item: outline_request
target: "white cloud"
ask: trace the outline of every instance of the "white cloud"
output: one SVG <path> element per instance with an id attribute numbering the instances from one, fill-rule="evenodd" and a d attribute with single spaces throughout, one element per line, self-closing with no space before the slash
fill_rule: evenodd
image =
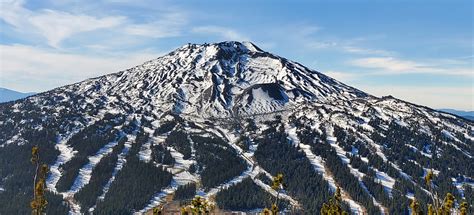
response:
<path id="1" fill-rule="evenodd" d="M 44 10 L 39 14 L 29 17 L 28 21 L 48 40 L 48 44 L 54 47 L 59 47 L 60 42 L 74 34 L 100 29 L 116 27 L 123 23 L 125 19 L 124 17 L 115 16 L 100 18 L 84 15 L 75 15 L 68 13 L 50 10 Z"/>
<path id="2" fill-rule="evenodd" d="M 224 40 L 245 41 L 249 41 L 249 38 L 234 30 L 229 28 L 217 26 L 199 26 L 201 27 L 196 27 L 192 29 L 192 32 L 195 33 L 205 34 L 214 35 Z"/>
<path id="3" fill-rule="evenodd" d="M 161 38 L 179 36 L 184 26 L 187 22 L 187 16 L 183 11 L 173 10 L 162 11 L 151 20 L 147 22 L 136 22 L 128 17 L 104 15 L 99 17 L 94 15 L 73 13 L 62 11 L 48 9 L 34 10 L 30 10 L 24 7 L 24 2 L 21 0 L 14 0 L 10 1 L 0 1 L 0 19 L 12 26 L 24 37 L 37 39 L 39 37 L 44 38 L 49 46 L 56 48 L 60 48 L 61 42 L 77 34 L 85 32 L 89 32 L 97 30 L 111 30 L 104 33 L 102 31 L 99 35 L 111 34 L 112 33 L 118 35 L 113 38 L 121 38 L 125 36 L 140 36 L 154 38 Z"/>
<path id="4" fill-rule="evenodd" d="M 144 36 L 146 37 L 159 38 L 178 36 L 181 34 L 182 26 L 187 23 L 187 18 L 185 14 L 175 11 L 173 12 L 166 13 L 156 21 L 148 23 L 142 24 L 132 24 L 125 27 L 125 32 L 131 35 Z"/>
<path id="5" fill-rule="evenodd" d="M 64 85 L 74 83 L 89 78 L 120 71 L 142 63 L 149 60 L 159 57 L 162 53 L 139 52 L 129 53 L 125 56 L 102 57 L 76 54 L 63 53 L 53 50 L 47 50 L 29 46 L 21 45 L 0 45 L 0 86 L 22 91 L 42 91 L 47 90 Z"/>
<path id="6" fill-rule="evenodd" d="M 463 110 L 474 110 L 474 93 L 472 87 L 441 87 L 419 86 L 383 85 L 385 86 L 363 85 L 359 85 L 358 88 L 368 93 L 378 96 L 384 96 L 391 95 L 397 98 L 417 104 L 424 105 L 433 108 L 451 108 Z"/>
<path id="7" fill-rule="evenodd" d="M 392 57 L 372 57 L 368 58 L 361 58 L 349 61 L 349 64 L 363 68 L 376 69 L 381 70 L 373 74 L 406 74 L 415 73 L 438 74 L 448 75 L 469 76 L 474 76 L 474 72 L 473 68 L 469 67 L 461 67 L 445 68 L 434 65 L 429 63 L 423 62 L 418 62 L 407 60 L 399 59 Z"/>
<path id="8" fill-rule="evenodd" d="M 126 18 L 121 16 L 111 16 L 100 18 L 82 14 L 73 14 L 61 11 L 49 10 L 32 11 L 23 7 L 23 1 L 2 1 L 0 7 L 0 19 L 13 26 L 20 32 L 27 34 L 38 34 L 46 39 L 48 44 L 53 47 L 58 48 L 59 44 L 65 39 L 75 34 L 99 29 L 112 28 L 123 24 Z"/>
<path id="9" fill-rule="evenodd" d="M 350 45 L 346 45 L 341 47 L 345 52 L 357 54 L 372 55 L 376 55 L 389 56 L 394 55 L 394 53 L 390 51 L 383 50 L 377 49 L 371 49 L 354 46 Z"/>

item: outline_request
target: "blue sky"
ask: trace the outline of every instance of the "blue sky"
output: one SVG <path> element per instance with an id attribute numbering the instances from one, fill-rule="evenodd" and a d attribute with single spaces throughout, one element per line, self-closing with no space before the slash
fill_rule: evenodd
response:
<path id="1" fill-rule="evenodd" d="M 50 0 L 36 1 L 0 0 L 0 86 L 22 91 L 43 91 L 89 78 L 125 69 L 162 55 L 187 43 L 209 43 L 227 40 L 250 41 L 265 50 L 296 61 L 360 89 L 378 96 L 391 95 L 412 102 L 436 108 L 474 109 L 473 28 L 473 1 L 443 1 L 439 0 L 423 1 L 394 0 L 384 1 L 341 0 L 331 1 L 228 1 L 178 0 L 170 1 L 134 0 Z"/>

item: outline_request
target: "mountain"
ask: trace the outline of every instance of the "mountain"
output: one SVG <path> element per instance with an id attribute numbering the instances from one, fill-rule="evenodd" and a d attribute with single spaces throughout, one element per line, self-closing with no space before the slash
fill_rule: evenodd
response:
<path id="1" fill-rule="evenodd" d="M 29 213 L 34 167 L 30 162 L 31 146 L 38 145 L 40 150 L 40 161 L 51 165 L 47 180 L 47 214 L 79 213 L 120 214 L 143 213 L 156 206 L 188 198 L 196 194 L 215 202 L 220 209 L 232 211 L 254 211 L 269 206 L 269 199 L 277 196 L 281 199 L 279 207 L 292 213 L 303 214 L 318 214 L 323 203 L 327 201 L 337 187 L 341 188 L 345 208 L 353 213 L 380 214 L 409 214 L 410 199 L 417 198 L 423 210 L 431 199 L 424 177 L 429 169 L 433 169 L 437 193 L 442 196 L 451 191 L 458 199 L 465 198 L 472 201 L 474 171 L 473 122 L 456 116 L 400 100 L 390 96 L 379 98 L 363 92 L 293 61 L 266 52 L 249 42 L 223 42 L 212 44 L 188 44 L 166 55 L 126 70 L 61 87 L 20 100 L 0 105 L 0 203 L 15 202 L 15 204 L 0 204 L 0 214 L 22 214 Z M 271 188 L 271 179 L 279 173 L 283 173 L 284 191 L 278 194 Z"/>
<path id="2" fill-rule="evenodd" d="M 12 101 L 24 98 L 36 94 L 31 92 L 29 93 L 24 93 L 12 90 L 5 88 L 1 88 L 0 86 L 0 103 Z"/>
<path id="3" fill-rule="evenodd" d="M 441 111 L 453 114 L 467 119 L 474 120 L 474 111 L 466 111 L 451 109 L 438 109 Z"/>

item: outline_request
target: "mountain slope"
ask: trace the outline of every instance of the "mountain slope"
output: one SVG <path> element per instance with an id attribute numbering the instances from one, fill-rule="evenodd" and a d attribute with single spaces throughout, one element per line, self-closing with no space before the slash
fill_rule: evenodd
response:
<path id="1" fill-rule="evenodd" d="M 459 198 L 465 197 L 472 199 L 473 169 L 473 122 L 391 97 L 374 97 L 297 63 L 264 51 L 250 43 L 224 42 L 203 45 L 188 44 L 166 55 L 130 69 L 62 87 L 11 103 L 0 104 L 0 203 L 16 199 L 20 206 L 0 206 L 0 213 L 28 212 L 27 204 L 31 195 L 32 167 L 28 163 L 31 145 L 39 145 L 43 155 L 41 160 L 51 165 L 47 186 L 51 192 L 50 213 L 65 209 L 59 198 L 64 198 L 71 213 L 93 211 L 100 214 L 143 212 L 172 199 L 172 195 L 179 187 L 189 183 L 199 184 L 196 193 L 213 200 L 221 192 L 231 193 L 242 190 L 237 196 L 253 193 L 245 188 L 257 186 L 268 195 L 277 196 L 268 183 L 272 176 L 283 172 L 287 186 L 280 196 L 287 209 L 315 215 L 337 186 L 341 187 L 347 208 L 354 212 L 408 214 L 409 199 L 415 197 L 422 202 L 429 201 L 423 177 L 428 168 L 434 169 L 438 180 L 436 184 L 440 193 L 453 192 Z M 225 199 L 218 199 L 223 209 L 230 204 L 235 211 L 241 203 Z M 249 202 L 240 208 L 248 210 L 248 205 L 266 207 L 261 201 L 252 201 L 250 196 Z M 243 189 L 229 189 L 240 185 Z M 142 178 L 154 177 L 153 181 Z"/>
<path id="2" fill-rule="evenodd" d="M 24 93 L 12 90 L 5 88 L 1 88 L 0 86 L 0 103 L 17 100 L 20 99 L 30 96 L 36 94 L 34 93 Z"/>
<path id="3" fill-rule="evenodd" d="M 458 116 L 463 117 L 467 119 L 474 120 L 474 111 L 466 111 L 451 109 L 439 109 L 439 110 L 444 112 L 453 114 Z"/>

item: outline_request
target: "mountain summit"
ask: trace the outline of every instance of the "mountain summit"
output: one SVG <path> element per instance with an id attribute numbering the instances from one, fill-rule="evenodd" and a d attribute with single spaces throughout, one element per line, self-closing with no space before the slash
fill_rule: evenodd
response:
<path id="1" fill-rule="evenodd" d="M 166 55 L 125 71 L 90 80 L 76 86 L 74 90 L 82 92 L 101 87 L 95 91 L 99 94 L 123 95 L 132 99 L 141 98 L 132 105 L 141 106 L 145 102 L 159 104 L 162 109 L 164 102 L 171 110 L 181 113 L 198 113 L 207 116 L 229 116 L 233 114 L 250 114 L 274 111 L 290 105 L 296 105 L 302 102 L 315 100 L 322 101 L 338 99 L 352 99 L 367 96 L 363 92 L 345 85 L 320 73 L 309 69 L 297 63 L 261 50 L 261 49 L 249 42 L 222 42 L 222 43 L 198 45 L 194 44 L 188 44 Z"/>
<path id="2" fill-rule="evenodd" d="M 436 190 L 442 196 L 450 191 L 456 198 L 472 200 L 474 196 L 472 189 L 474 176 L 473 122 L 459 117 L 407 102 L 389 96 L 380 98 L 372 96 L 295 62 L 266 52 L 249 42 L 223 42 L 212 44 L 188 44 L 166 55 L 126 70 L 68 85 L 12 102 L 0 104 L 0 202 L 14 201 L 18 204 L 0 204 L 0 214 L 29 213 L 28 205 L 32 195 L 33 168 L 30 162 L 30 148 L 35 145 L 40 147 L 40 161 L 49 165 L 47 184 L 48 214 L 78 213 L 119 214 L 144 213 L 159 205 L 171 205 L 199 195 L 213 202 L 223 211 L 252 211 L 269 206 L 269 199 L 280 198 L 280 209 L 297 214 L 317 214 L 326 200 L 340 187 L 346 209 L 356 214 L 408 214 L 411 199 L 415 198 L 423 205 L 432 200 L 423 177 L 430 171 L 434 172 Z M 271 188 L 271 179 L 281 173 L 286 186 L 279 194 Z"/>

